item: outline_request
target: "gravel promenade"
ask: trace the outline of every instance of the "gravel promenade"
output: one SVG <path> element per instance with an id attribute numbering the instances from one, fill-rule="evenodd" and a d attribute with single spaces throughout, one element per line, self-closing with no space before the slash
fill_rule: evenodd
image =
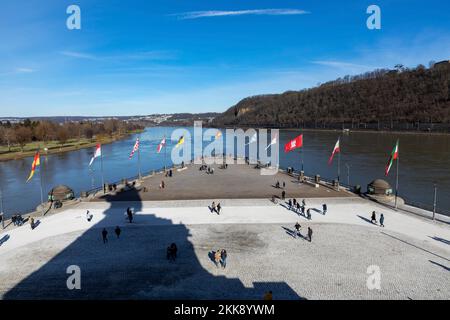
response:
<path id="1" fill-rule="evenodd" d="M 283 203 L 274 204 L 267 200 L 220 200 L 224 206 L 221 214 L 211 213 L 207 207 L 211 200 L 188 201 L 88 203 L 42 219 L 38 227 L 32 231 L 28 225 L 0 234 L 0 239 L 9 238 L 0 245 L 0 294 L 3 299 L 93 299 L 174 299 L 178 298 L 197 299 L 261 299 L 267 290 L 273 290 L 275 299 L 450 299 L 450 228 L 448 224 L 438 223 L 386 209 L 366 200 L 356 199 L 327 198 L 323 199 L 306 199 L 307 206 L 313 212 L 311 221 L 285 208 Z M 81 269 L 81 290 L 68 290 L 66 268 L 70 265 L 78 265 Z M 229 256 L 227 269 L 216 268 L 209 256 L 210 251 L 226 247 Z M 381 290 L 368 290 L 366 283 L 368 277 L 367 268 L 373 264 L 380 268 Z M 309 225 L 314 231 L 312 243 L 301 237 L 294 238 L 292 232 L 296 221 L 301 223 L 303 237 Z M 172 242 L 176 242 L 179 248 L 179 257 L 174 264 L 165 259 L 166 247 Z M 370 223 L 370 213 L 374 210 L 385 215 L 385 228 Z M 126 222 L 124 212 L 128 205 L 137 211 L 132 225 Z M 100 231 L 105 227 L 109 232 L 109 244 L 103 244 Z M 113 231 L 114 226 L 122 226 L 121 239 L 116 238 Z M 84 218 L 87 208 L 94 216 L 90 223 Z M 328 203 L 328 213 L 323 215 L 320 209 L 323 202 Z"/>

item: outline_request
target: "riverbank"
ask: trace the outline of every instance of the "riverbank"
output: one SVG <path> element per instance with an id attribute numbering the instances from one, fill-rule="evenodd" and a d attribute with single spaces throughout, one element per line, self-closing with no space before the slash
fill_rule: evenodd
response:
<path id="1" fill-rule="evenodd" d="M 104 136 L 91 139 L 79 139 L 69 140 L 66 144 L 62 145 L 55 141 L 52 141 L 45 143 L 41 141 L 29 143 L 24 147 L 24 151 L 17 150 L 19 147 L 14 146 L 15 151 L 8 152 L 6 147 L 0 147 L 0 161 L 5 161 L 16 160 L 34 156 L 37 150 L 41 149 L 41 155 L 49 155 L 63 153 L 93 147 L 98 143 L 105 144 L 109 144 L 125 138 L 130 135 L 143 132 L 143 130 L 137 130 L 125 134 L 108 137 Z"/>
<path id="2" fill-rule="evenodd" d="M 410 131 L 402 130 L 384 130 L 362 129 L 357 129 L 345 128 L 345 131 L 341 129 L 319 128 L 289 128 L 270 126 L 248 126 L 244 125 L 232 126 L 221 126 L 217 127 L 204 124 L 203 123 L 203 127 L 208 128 L 215 128 L 224 130 L 229 129 L 235 129 L 239 128 L 244 130 L 251 129 L 268 129 L 266 130 L 277 129 L 287 131 L 320 132 L 335 132 L 347 134 L 350 133 L 367 133 L 390 134 L 397 134 L 412 135 L 417 134 L 421 135 L 444 136 L 449 136 L 450 132 L 429 131 L 425 131 L 409 130 Z"/>

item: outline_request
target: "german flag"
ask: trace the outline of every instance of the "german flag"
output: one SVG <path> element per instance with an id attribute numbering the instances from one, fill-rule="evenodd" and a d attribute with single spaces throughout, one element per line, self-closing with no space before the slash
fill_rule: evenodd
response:
<path id="1" fill-rule="evenodd" d="M 32 165 L 30 174 L 27 180 L 27 182 L 32 179 L 33 176 L 35 172 L 36 167 L 40 165 L 40 156 L 39 151 L 37 151 L 34 157 L 34 159 Z"/>

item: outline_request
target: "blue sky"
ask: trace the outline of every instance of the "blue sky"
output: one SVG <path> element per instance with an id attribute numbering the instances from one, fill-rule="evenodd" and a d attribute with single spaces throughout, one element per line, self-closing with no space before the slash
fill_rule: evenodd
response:
<path id="1" fill-rule="evenodd" d="M 356 74 L 377 68 L 389 68 L 399 63 L 412 67 L 420 63 L 427 65 L 430 60 L 450 59 L 450 3 L 446 1 L 390 0 L 304 1 L 268 0 L 129 0 L 125 1 L 111 0 L 2 0 L 0 6 L 0 116 L 99 115 L 129 115 L 161 113 L 223 111 L 247 96 L 303 89 L 348 74 Z M 67 30 L 66 25 L 66 9 L 71 3 L 81 7 L 82 30 Z M 366 9 L 371 3 L 381 7 L 382 30 L 368 30 Z"/>

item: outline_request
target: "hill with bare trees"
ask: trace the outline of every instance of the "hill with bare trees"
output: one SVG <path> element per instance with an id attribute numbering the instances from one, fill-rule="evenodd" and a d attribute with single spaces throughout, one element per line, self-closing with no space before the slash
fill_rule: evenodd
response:
<path id="1" fill-rule="evenodd" d="M 344 128 L 386 130 L 403 130 L 450 131 L 450 62 L 444 62 L 426 68 L 422 64 L 413 69 L 407 69 L 398 64 L 395 70 L 377 70 L 356 76 L 349 76 L 325 83 L 317 87 L 298 91 L 291 91 L 280 94 L 263 95 L 246 98 L 230 108 L 220 116 L 216 117 L 212 123 L 216 127 L 239 126 L 273 127 L 288 128 L 316 128 L 339 129 Z"/>

